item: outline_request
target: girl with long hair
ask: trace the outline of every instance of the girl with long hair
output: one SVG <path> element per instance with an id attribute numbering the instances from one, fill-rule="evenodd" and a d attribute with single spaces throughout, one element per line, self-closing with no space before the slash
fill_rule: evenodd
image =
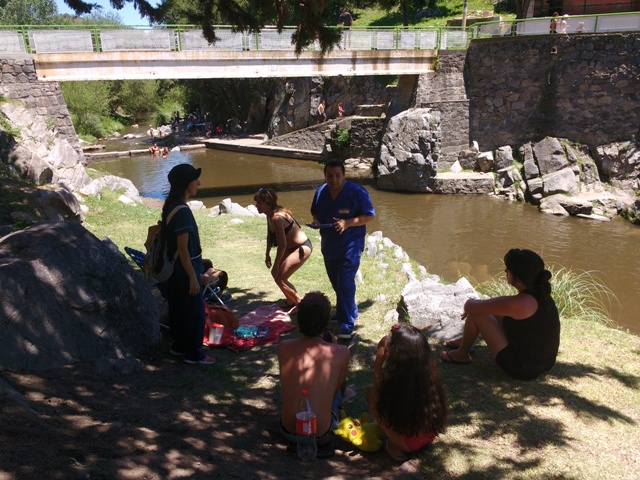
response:
<path id="1" fill-rule="evenodd" d="M 442 362 L 465 364 L 472 362 L 469 352 L 477 338 L 481 334 L 497 364 L 513 377 L 525 380 L 532 379 L 549 370 L 555 363 L 559 347 L 560 333 L 560 324 L 558 311 L 551 295 L 551 273 L 547 270 L 541 257 L 531 250 L 519 249 L 512 249 L 504 256 L 506 279 L 517 291 L 517 295 L 497 297 L 484 300 L 469 299 L 465 304 L 462 317 L 465 321 L 462 336 L 448 341 L 444 345 L 455 350 L 442 352 Z"/>
<path id="2" fill-rule="evenodd" d="M 258 211 L 265 214 L 267 218 L 267 240 L 265 262 L 267 268 L 271 268 L 272 275 L 276 283 L 285 296 L 285 302 L 280 306 L 285 310 L 290 311 L 297 306 L 301 299 L 294 286 L 289 282 L 289 278 L 304 264 L 311 254 L 312 250 L 311 242 L 292 215 L 291 211 L 279 205 L 276 191 L 270 188 L 261 188 L 254 197 Z M 276 256 L 272 263 L 270 254 L 272 247 L 277 247 Z"/>
<path id="3" fill-rule="evenodd" d="M 215 359 L 205 354 L 202 348 L 205 324 L 204 301 L 200 276 L 204 270 L 198 228 L 193 215 L 186 202 L 189 198 L 197 193 L 201 171 L 188 164 L 181 164 L 172 168 L 168 175 L 170 190 L 162 209 L 161 232 L 167 244 L 169 255 L 176 258 L 174 270 L 166 286 L 171 333 L 174 341 L 170 353 L 176 356 L 182 356 L 185 363 L 207 365 L 215 363 Z"/>
<path id="4" fill-rule="evenodd" d="M 433 442 L 437 435 L 444 432 L 448 423 L 448 404 L 436 363 L 433 358 L 427 335 L 417 328 L 407 323 L 400 323 L 393 326 L 390 333 L 380 340 L 374 366 L 374 382 L 367 392 L 367 404 L 370 412 L 388 438 L 384 448 L 394 460 L 405 461 L 408 453 L 417 451 Z"/>

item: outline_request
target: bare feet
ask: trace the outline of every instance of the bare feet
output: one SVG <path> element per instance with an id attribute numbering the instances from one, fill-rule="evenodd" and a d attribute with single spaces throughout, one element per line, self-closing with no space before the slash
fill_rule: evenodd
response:
<path id="1" fill-rule="evenodd" d="M 469 354 L 463 355 L 461 356 L 457 349 L 452 351 L 442 351 L 441 358 L 442 362 L 446 363 L 461 364 L 468 364 L 472 362 L 472 359 Z"/>
<path id="2" fill-rule="evenodd" d="M 460 348 L 462 337 L 457 337 L 446 341 L 444 345 L 448 348 L 455 349 L 456 349 Z"/>

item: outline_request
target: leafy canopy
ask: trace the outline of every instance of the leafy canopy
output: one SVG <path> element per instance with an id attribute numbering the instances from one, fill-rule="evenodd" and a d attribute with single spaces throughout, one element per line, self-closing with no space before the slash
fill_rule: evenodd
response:
<path id="1" fill-rule="evenodd" d="M 178 22 L 199 23 L 202 27 L 205 38 L 210 42 L 216 42 L 215 24 L 231 24 L 236 31 L 258 32 L 266 25 L 275 25 L 280 33 L 287 23 L 297 26 L 291 39 L 297 53 L 318 40 L 324 53 L 339 42 L 342 31 L 327 26 L 325 17 L 328 7 L 332 14 L 338 7 L 338 0 L 193 0 L 163 0 L 155 8 L 146 0 L 110 0 L 111 7 L 119 11 L 127 3 L 131 3 L 141 16 L 147 18 L 153 23 L 174 23 Z M 82 0 L 65 0 L 66 4 L 78 14 L 89 14 L 98 5 Z M 334 18 L 329 21 L 329 25 L 335 25 L 338 21 Z"/>

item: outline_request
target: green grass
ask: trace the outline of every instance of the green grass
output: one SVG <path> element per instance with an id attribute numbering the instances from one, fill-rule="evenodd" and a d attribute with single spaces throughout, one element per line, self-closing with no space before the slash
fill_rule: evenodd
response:
<path id="1" fill-rule="evenodd" d="M 355 8 L 351 10 L 354 20 L 354 26 L 370 26 L 374 27 L 387 26 L 402 26 L 402 15 L 398 6 L 388 11 L 378 8 L 365 8 L 361 9 Z M 409 24 L 416 26 L 446 26 L 447 20 L 454 18 L 459 18 L 463 15 L 464 0 L 446 0 L 437 3 L 437 8 L 440 13 L 439 17 L 431 17 L 416 19 L 412 10 L 409 17 Z M 470 0 L 468 3 L 468 16 L 472 16 L 476 12 L 482 12 L 486 10 L 493 10 L 504 18 L 516 18 L 513 13 L 498 9 L 491 0 Z"/>
<path id="2" fill-rule="evenodd" d="M 578 274 L 562 269 L 555 272 L 553 281 L 557 296 L 572 298 L 561 309 L 563 313 L 560 354 L 556 366 L 546 376 L 531 382 L 516 381 L 508 377 L 496 366 L 484 344 L 478 345 L 472 364 L 467 366 L 441 364 L 440 369 L 451 406 L 450 428 L 428 450 L 417 455 L 419 472 L 426 478 L 440 479 L 459 478 L 481 479 L 490 478 L 537 479 L 541 478 L 630 479 L 637 477 L 637 437 L 640 420 L 640 337 L 605 326 L 575 306 L 596 293 L 591 274 Z M 210 218 L 207 211 L 195 212 L 203 244 L 204 255 L 229 273 L 229 291 L 234 297 L 233 308 L 241 314 L 256 306 L 283 299 L 264 264 L 266 224 L 264 218 L 223 216 Z M 401 261 L 394 258 L 391 249 L 386 249 L 379 258 L 363 256 L 361 267 L 363 282 L 358 284 L 357 298 L 360 309 L 357 331 L 359 339 L 353 347 L 348 382 L 355 385 L 359 395 L 346 409 L 355 416 L 366 410 L 364 391 L 371 382 L 375 345 L 389 330 L 391 322 L 384 319 L 387 312 L 396 308 L 406 277 L 401 271 Z M 211 372 L 213 383 L 224 382 L 225 388 L 212 388 L 201 398 L 192 400 L 206 405 L 249 405 L 262 409 L 279 399 L 278 371 L 274 347 L 255 349 L 241 358 L 225 349 L 217 351 L 218 362 L 227 367 Z M 119 204 L 115 193 L 105 192 L 101 200 L 89 199 L 86 226 L 100 238 L 107 235 L 122 249 L 125 245 L 141 248 L 146 235 L 146 228 L 159 218 L 159 210 L 144 206 L 131 207 Z M 316 249 L 309 260 L 291 279 L 300 292 L 319 289 L 335 299 L 324 270 L 317 231 L 308 232 Z M 434 355 L 439 355 L 442 347 L 433 341 Z M 499 289 L 482 288 L 485 293 L 501 293 Z M 609 294 L 599 291 L 605 300 Z"/>

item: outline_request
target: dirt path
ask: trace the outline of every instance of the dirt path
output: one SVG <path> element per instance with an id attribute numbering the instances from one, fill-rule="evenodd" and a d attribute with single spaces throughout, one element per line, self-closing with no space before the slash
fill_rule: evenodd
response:
<path id="1" fill-rule="evenodd" d="M 60 479 L 140 479 L 153 480 L 183 478 L 196 479 L 228 478 L 285 479 L 303 478 L 368 479 L 392 478 L 398 473 L 410 473 L 416 466 L 410 461 L 399 467 L 382 452 L 363 454 L 341 441 L 333 458 L 304 465 L 288 452 L 278 432 L 279 391 L 277 379 L 267 374 L 275 360 L 275 346 L 267 346 L 236 354 L 228 350 L 216 350 L 218 362 L 214 367 L 188 366 L 170 356 L 165 343 L 143 361 L 145 366 L 138 372 L 130 375 L 97 375 L 94 365 L 80 364 L 40 374 L 27 374 L 2 371 L 0 376 L 24 396 L 35 413 L 30 413 L 18 404 L 3 397 L 0 412 L 0 480 L 23 480 L 37 478 Z M 242 375 L 237 362 L 251 363 L 250 375 Z"/>

